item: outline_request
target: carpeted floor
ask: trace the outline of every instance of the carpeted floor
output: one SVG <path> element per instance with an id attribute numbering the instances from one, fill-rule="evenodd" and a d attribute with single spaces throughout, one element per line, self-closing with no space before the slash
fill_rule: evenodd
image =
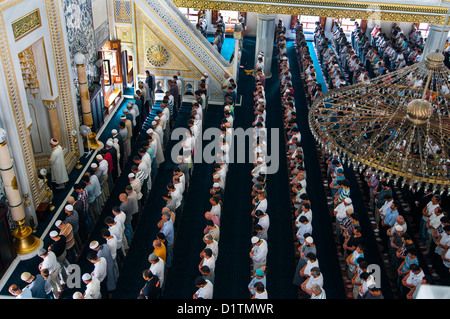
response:
<path id="1" fill-rule="evenodd" d="M 337 259 L 333 232 L 331 227 L 327 204 L 327 201 L 320 172 L 320 164 L 315 146 L 314 139 L 309 128 L 308 119 L 308 110 L 306 104 L 298 103 L 305 100 L 301 82 L 295 49 L 293 41 L 288 41 L 288 52 L 293 80 L 295 87 L 298 124 L 302 135 L 302 141 L 304 152 L 304 159 L 307 172 L 308 190 L 308 195 L 310 195 L 314 214 L 313 223 L 314 237 L 317 247 L 319 264 L 324 274 L 324 286 L 328 298 L 332 299 L 345 298 L 345 292 L 342 281 L 342 277 Z M 388 299 L 392 297 L 392 292 L 390 286 L 378 248 L 378 244 L 375 238 L 356 177 L 354 171 L 345 167 L 345 176 L 350 182 L 351 196 L 354 208 L 360 217 L 360 223 L 365 240 L 366 248 L 365 256 L 369 263 L 377 264 L 381 266 L 381 285 L 384 297 Z M 310 51 L 315 64 L 318 63 L 313 49 L 310 45 Z M 315 70 L 321 70 L 318 65 Z"/>
<path id="2" fill-rule="evenodd" d="M 228 61 L 229 61 L 231 57 L 234 52 L 235 42 L 234 37 L 229 35 L 225 37 L 221 52 L 221 54 L 227 62 Z M 208 35 L 207 38 L 207 39 L 211 44 L 214 40 L 214 36 L 212 35 Z"/>
<path id="3" fill-rule="evenodd" d="M 320 166 L 315 146 L 314 139 L 309 128 L 308 119 L 308 111 L 299 71 L 298 61 L 293 41 L 288 41 L 287 45 L 292 77 L 292 81 L 294 86 L 298 125 L 301 134 L 301 138 L 304 154 L 304 160 L 307 177 L 307 192 L 311 201 L 311 208 L 313 212 L 313 218 L 312 222 L 313 230 L 313 236 L 317 249 L 317 254 L 319 262 L 319 266 L 324 276 L 324 288 L 329 299 L 338 299 L 345 298 L 345 292 L 334 240 L 334 236 L 329 215 L 325 190 L 323 184 Z M 320 66 L 316 66 L 316 70 L 320 70 Z"/>

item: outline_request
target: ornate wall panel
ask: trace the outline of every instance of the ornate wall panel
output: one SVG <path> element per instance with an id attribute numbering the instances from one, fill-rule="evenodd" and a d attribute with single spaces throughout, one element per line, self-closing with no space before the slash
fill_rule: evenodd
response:
<path id="1" fill-rule="evenodd" d="M 145 74 L 145 70 L 150 69 L 154 74 L 162 76 L 173 76 L 177 70 L 182 71 L 184 77 L 195 78 L 200 78 L 202 73 L 183 53 L 173 42 L 152 20 L 147 17 L 143 11 L 136 7 L 135 12 L 136 35 L 137 39 L 136 44 L 137 50 L 138 74 Z"/>
<path id="2" fill-rule="evenodd" d="M 91 85 L 94 77 L 98 76 L 98 71 L 95 62 L 97 59 L 97 43 L 95 35 L 92 14 L 92 4 L 91 0 L 63 0 L 64 9 L 64 13 L 66 20 L 66 25 L 70 56 L 72 61 L 76 53 L 80 51 L 86 54 L 87 63 L 86 64 L 86 72 L 88 80 L 88 84 Z M 75 64 L 72 62 L 72 78 L 77 80 L 77 73 Z M 76 86 L 78 81 L 73 81 Z"/>
<path id="3" fill-rule="evenodd" d="M 131 9 L 132 5 L 130 0 L 114 0 L 114 12 L 115 22 L 120 23 L 132 23 Z"/>
<path id="4" fill-rule="evenodd" d="M 20 18 L 12 23 L 12 26 L 14 37 L 16 41 L 28 34 L 42 25 L 41 20 L 40 13 L 39 9 L 37 9 Z"/>
<path id="5" fill-rule="evenodd" d="M 411 22 L 411 23 L 424 22 L 443 25 L 445 21 L 445 16 L 448 8 L 442 7 L 379 3 L 326 0 L 285 0 L 281 1 L 273 0 L 222 1 L 214 0 L 172 0 L 174 4 L 180 7 L 186 7 L 202 9 L 221 10 L 230 10 L 235 11 L 274 14 L 301 15 L 308 15 L 337 18 L 342 17 L 356 19 L 370 19 L 376 9 L 380 9 L 380 14 L 376 19 L 384 21 Z"/>

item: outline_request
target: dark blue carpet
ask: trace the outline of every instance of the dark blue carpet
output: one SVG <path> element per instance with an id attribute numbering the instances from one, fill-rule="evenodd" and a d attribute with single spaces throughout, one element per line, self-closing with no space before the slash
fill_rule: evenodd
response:
<path id="1" fill-rule="evenodd" d="M 301 135 L 301 140 L 304 153 L 304 160 L 307 177 L 307 192 L 310 198 L 313 215 L 312 225 L 313 227 L 313 236 L 317 249 L 317 254 L 319 265 L 324 277 L 324 288 L 329 299 L 341 299 L 346 297 L 339 262 L 337 256 L 336 246 L 330 218 L 328 205 L 322 178 L 321 170 L 314 139 L 309 128 L 308 117 L 308 110 L 299 68 L 298 61 L 293 41 L 287 41 L 287 45 L 295 96 L 298 125 Z"/>

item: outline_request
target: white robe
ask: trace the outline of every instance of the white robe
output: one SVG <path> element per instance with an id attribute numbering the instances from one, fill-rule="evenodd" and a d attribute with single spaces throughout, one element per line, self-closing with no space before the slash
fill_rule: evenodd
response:
<path id="1" fill-rule="evenodd" d="M 62 147 L 59 145 L 55 147 L 54 147 L 52 151 L 52 153 L 50 157 L 51 171 L 52 181 L 56 183 L 57 184 L 62 184 L 68 182 L 69 180 Z"/>
<path id="2" fill-rule="evenodd" d="M 165 161 L 164 153 L 162 145 L 162 142 L 158 134 L 153 134 L 153 138 L 158 141 L 157 145 L 158 145 L 155 156 L 157 166 L 159 167 L 160 164 Z"/>

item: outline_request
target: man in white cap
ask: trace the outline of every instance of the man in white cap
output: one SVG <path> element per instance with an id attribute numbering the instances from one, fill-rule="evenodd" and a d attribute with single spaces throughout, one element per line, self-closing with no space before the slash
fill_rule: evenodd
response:
<path id="1" fill-rule="evenodd" d="M 36 274 L 34 277 L 31 273 L 27 272 L 23 272 L 21 275 L 21 279 L 27 283 L 27 284 L 26 288 L 29 289 L 33 298 L 46 299 L 45 280 L 40 273 Z"/>
<path id="2" fill-rule="evenodd" d="M 67 254 L 66 245 L 66 237 L 62 235 L 61 236 L 58 232 L 54 230 L 49 233 L 49 237 L 53 240 L 53 243 L 49 245 L 48 249 L 54 253 L 58 262 L 61 276 L 64 283 L 67 279 L 67 274 L 65 269 L 65 265 L 66 266 L 70 265 L 66 258 Z"/>
<path id="3" fill-rule="evenodd" d="M 86 289 L 84 293 L 84 299 L 101 299 L 102 297 L 100 289 L 100 282 L 98 278 L 92 277 L 90 273 L 86 273 L 82 275 L 82 279 L 83 281 L 86 285 Z"/>
<path id="4" fill-rule="evenodd" d="M 88 247 L 97 253 L 98 258 L 105 258 L 107 265 L 107 273 L 106 280 L 107 280 L 106 284 L 108 292 L 111 297 L 111 293 L 116 289 L 116 280 L 117 282 L 115 263 L 113 258 L 109 247 L 107 243 L 101 244 L 97 241 L 91 241 Z"/>
<path id="5" fill-rule="evenodd" d="M 338 242 L 338 243 L 342 243 L 342 230 L 341 226 L 343 221 L 347 216 L 347 210 L 349 209 L 354 210 L 353 206 L 352 201 L 350 197 L 347 197 L 342 203 L 338 204 L 334 210 L 334 215 L 336 219 L 336 234 Z"/>
<path id="6" fill-rule="evenodd" d="M 81 299 L 86 299 L 82 293 L 78 291 L 77 291 L 73 293 L 72 298 L 72 299 L 76 300 Z"/>
<path id="7" fill-rule="evenodd" d="M 142 187 L 142 185 L 140 179 L 137 179 L 134 173 L 129 173 L 128 175 L 129 183 L 132 188 L 137 195 L 137 198 L 140 209 L 142 207 L 142 203 L 141 200 L 143 196 L 142 191 L 141 193 Z"/>
<path id="8" fill-rule="evenodd" d="M 90 167 L 93 173 L 97 178 L 100 184 L 100 186 L 102 193 L 101 198 L 101 202 L 103 205 L 106 201 L 108 197 L 107 191 L 108 187 L 108 183 L 105 188 L 105 185 L 104 187 L 103 170 L 100 169 L 98 164 L 96 163 L 91 163 Z"/>
<path id="9" fill-rule="evenodd" d="M 125 117 L 121 118 L 121 122 L 119 122 L 119 134 L 121 137 L 123 141 L 123 155 L 122 159 L 124 164 L 126 162 L 131 152 L 131 141 L 128 136 L 129 136 L 128 129 L 125 122 L 126 118 Z"/>
<path id="10" fill-rule="evenodd" d="M 249 254 L 250 257 L 253 263 L 253 271 L 255 271 L 260 268 L 266 265 L 266 261 L 268 250 L 268 246 L 267 242 L 263 239 L 258 238 L 257 236 L 253 236 L 251 239 L 252 246 L 253 246 Z"/>
<path id="11" fill-rule="evenodd" d="M 161 140 L 159 135 L 155 133 L 154 129 L 149 129 L 148 131 L 147 129 L 147 134 L 152 135 L 152 137 L 157 141 L 156 158 L 156 162 L 155 160 L 156 166 L 156 168 L 159 168 L 159 165 L 163 162 L 165 161 L 164 150 L 162 143 L 162 140 Z M 156 127 L 157 123 L 158 122 L 154 121 L 152 122 L 152 126 Z"/>
<path id="12" fill-rule="evenodd" d="M 52 151 L 49 161 L 51 166 L 51 177 L 53 182 L 57 184 L 56 189 L 61 189 L 65 188 L 65 184 L 69 181 L 66 165 L 64 157 L 64 153 L 62 148 L 59 144 L 58 139 L 52 138 L 50 142 L 51 147 Z"/>
<path id="13" fill-rule="evenodd" d="M 119 153 L 116 148 L 112 139 L 108 139 L 105 144 L 105 150 L 111 155 L 111 159 L 113 164 L 111 169 L 110 167 L 109 169 L 111 176 L 113 182 L 116 183 L 119 175 Z M 108 154 L 104 155 L 107 156 L 107 155 Z"/>
<path id="14" fill-rule="evenodd" d="M 112 129 L 111 132 L 113 140 L 113 141 L 117 139 L 117 143 L 119 147 L 119 167 L 122 168 L 123 168 L 124 164 L 124 141 L 122 135 L 116 130 L 118 129 Z"/>
<path id="15" fill-rule="evenodd" d="M 100 290 L 102 294 L 102 297 L 106 298 L 108 296 L 107 281 L 106 279 L 107 275 L 107 262 L 105 258 L 103 257 L 99 257 L 97 256 L 97 252 L 93 251 L 90 251 L 87 255 L 87 259 L 94 265 L 94 269 L 91 273 L 91 277 L 93 278 L 97 278 L 100 282 Z"/>
<path id="16" fill-rule="evenodd" d="M 254 163 L 254 167 L 251 173 L 253 177 L 252 182 L 256 184 L 257 178 L 260 174 L 267 174 L 267 166 L 262 157 L 258 157 L 260 158 L 257 158 L 256 163 Z"/>
<path id="17" fill-rule="evenodd" d="M 82 247 L 84 245 L 83 244 L 79 235 L 79 217 L 78 212 L 74 211 L 73 206 L 69 204 L 67 204 L 64 208 L 64 210 L 66 215 L 65 222 L 72 225 L 74 238 L 78 247 Z"/>
<path id="18" fill-rule="evenodd" d="M 63 286 L 60 281 L 59 276 L 59 265 L 56 257 L 54 253 L 43 248 L 38 251 L 38 256 L 44 260 L 38 265 L 39 271 L 47 268 L 49 275 L 49 279 L 51 287 L 52 292 L 56 300 L 59 296 L 63 289 Z"/>

